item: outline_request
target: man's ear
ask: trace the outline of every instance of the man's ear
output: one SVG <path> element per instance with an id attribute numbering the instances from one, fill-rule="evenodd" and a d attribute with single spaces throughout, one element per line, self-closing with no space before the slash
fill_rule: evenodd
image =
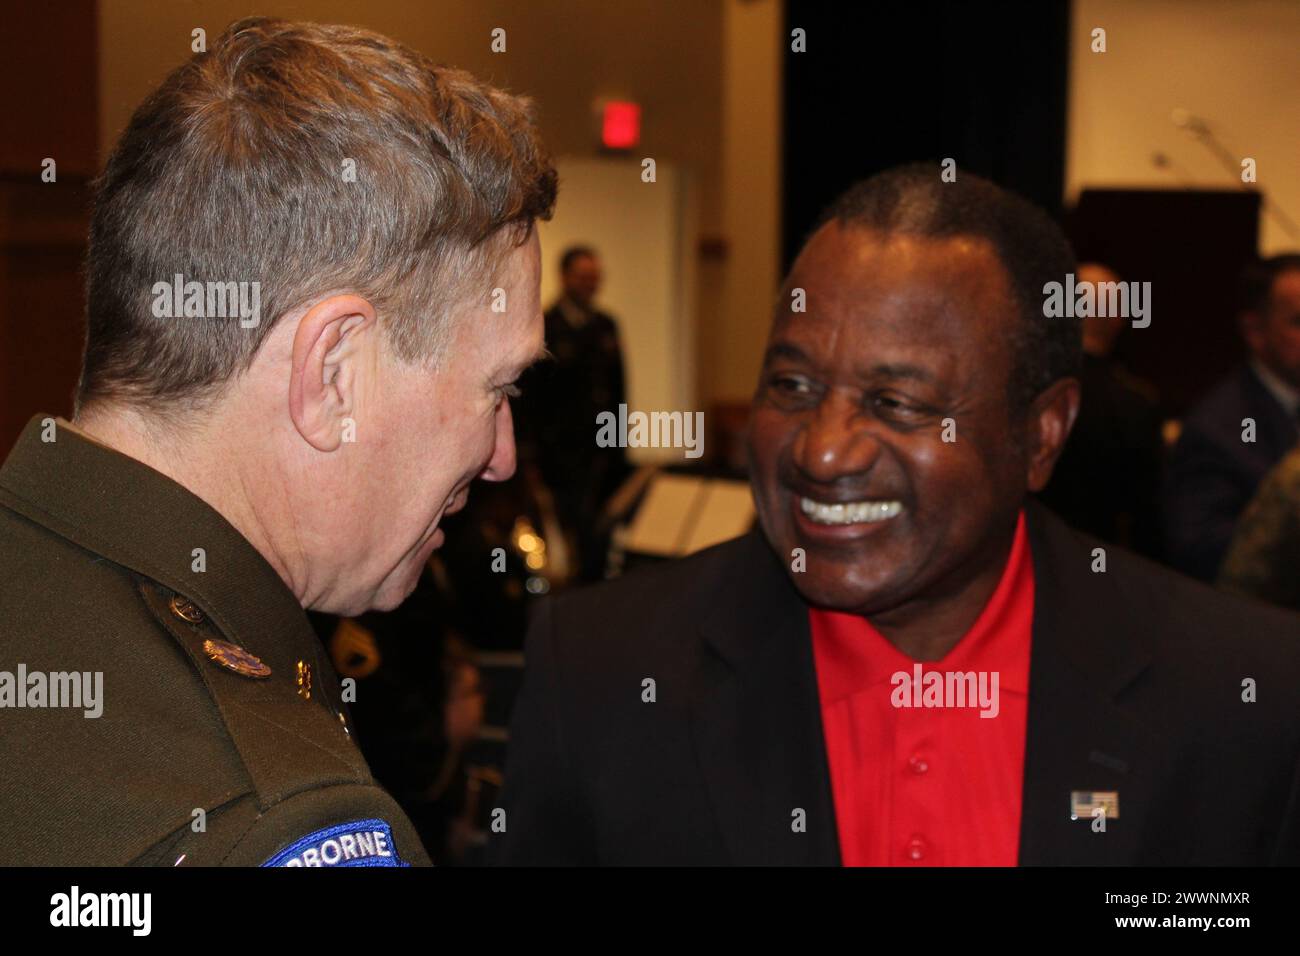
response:
<path id="1" fill-rule="evenodd" d="M 1029 440 L 1027 466 L 1027 483 L 1030 491 L 1039 492 L 1046 486 L 1078 414 L 1082 390 L 1077 379 L 1065 378 L 1053 383 L 1034 399 L 1029 410 L 1028 432 Z"/>
<path id="2" fill-rule="evenodd" d="M 375 309 L 367 300 L 356 295 L 340 294 L 320 301 L 307 310 L 298 321 L 293 341 L 289 401 L 291 418 L 299 434 L 316 449 L 325 452 L 335 451 L 341 443 L 345 422 L 356 410 L 359 372 L 364 375 L 377 345 Z"/>

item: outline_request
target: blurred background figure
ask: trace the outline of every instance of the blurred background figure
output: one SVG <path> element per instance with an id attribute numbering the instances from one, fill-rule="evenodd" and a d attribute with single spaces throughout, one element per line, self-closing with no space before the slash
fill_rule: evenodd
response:
<path id="1" fill-rule="evenodd" d="M 1207 581 L 1214 580 L 1231 539 L 1236 522 L 1267 473 L 1300 438 L 1296 415 L 1300 412 L 1300 254 L 1288 253 L 1271 257 L 1247 267 L 1242 276 L 1239 324 L 1249 354 L 1244 362 L 1191 409 L 1172 453 L 1165 496 L 1165 524 L 1169 560 L 1179 570 Z"/>
<path id="2" fill-rule="evenodd" d="M 602 579 L 609 532 L 599 519 L 603 506 L 627 476 L 629 470 L 624 448 L 596 446 L 596 415 L 605 410 L 617 415 L 619 405 L 626 402 L 623 358 L 615 319 L 595 305 L 603 277 L 598 252 L 588 246 L 571 246 L 560 257 L 561 293 L 545 316 L 545 336 L 553 360 L 536 365 L 520 382 L 522 394 L 515 402 L 517 434 L 521 460 L 535 462 L 554 502 L 564 535 L 575 551 L 578 580 L 591 581 Z"/>
<path id="3" fill-rule="evenodd" d="M 1154 558 L 1160 555 L 1159 494 L 1163 453 L 1162 424 L 1155 387 L 1131 374 L 1114 355 L 1117 341 L 1130 320 L 1125 318 L 1092 316 L 1083 320 L 1082 400 L 1078 418 L 1051 481 L 1040 498 L 1073 526 L 1110 542 L 1125 546 Z M 1121 277 L 1104 265 L 1088 262 L 1077 267 L 1077 282 L 1114 283 Z"/>
<path id="4" fill-rule="evenodd" d="M 1238 522 L 1218 579 L 1220 587 L 1300 611 L 1300 446 L 1297 446 L 1267 475 L 1258 492 Z"/>

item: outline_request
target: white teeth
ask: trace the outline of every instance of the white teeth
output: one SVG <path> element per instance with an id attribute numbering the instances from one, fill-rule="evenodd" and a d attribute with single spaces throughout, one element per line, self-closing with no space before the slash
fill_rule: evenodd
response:
<path id="1" fill-rule="evenodd" d="M 803 513 L 816 523 L 830 525 L 842 525 L 880 522 L 896 516 L 902 512 L 902 503 L 896 500 L 874 501 L 828 504 L 801 497 L 800 506 Z"/>

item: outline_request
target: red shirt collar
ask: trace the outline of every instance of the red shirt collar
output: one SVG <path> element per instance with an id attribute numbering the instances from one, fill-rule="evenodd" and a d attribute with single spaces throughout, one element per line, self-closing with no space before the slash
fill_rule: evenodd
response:
<path id="1" fill-rule="evenodd" d="M 1032 628 L 1034 580 L 1024 512 L 1019 513 L 1011 551 L 997 587 L 969 630 L 943 659 L 924 663 L 925 671 L 998 671 L 1001 689 L 1027 695 Z M 911 672 L 915 661 L 888 641 L 866 618 L 854 614 L 811 608 L 810 622 L 818 648 L 818 679 L 822 705 L 855 694 L 878 683 L 886 683 L 900 670 Z"/>

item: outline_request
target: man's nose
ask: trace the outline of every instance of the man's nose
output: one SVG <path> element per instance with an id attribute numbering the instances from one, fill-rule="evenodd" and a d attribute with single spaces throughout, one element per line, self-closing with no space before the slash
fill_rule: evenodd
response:
<path id="1" fill-rule="evenodd" d="M 494 444 L 492 456 L 480 477 L 489 481 L 506 481 L 515 473 L 517 459 L 511 408 L 509 400 L 502 400 L 494 418 Z"/>
<path id="2" fill-rule="evenodd" d="M 869 418 L 856 401 L 841 392 L 833 390 L 827 393 L 797 434 L 793 451 L 795 464 L 810 478 L 816 481 L 830 483 L 841 477 L 866 471 L 873 465 L 880 452 L 880 443 L 872 433 Z"/>

